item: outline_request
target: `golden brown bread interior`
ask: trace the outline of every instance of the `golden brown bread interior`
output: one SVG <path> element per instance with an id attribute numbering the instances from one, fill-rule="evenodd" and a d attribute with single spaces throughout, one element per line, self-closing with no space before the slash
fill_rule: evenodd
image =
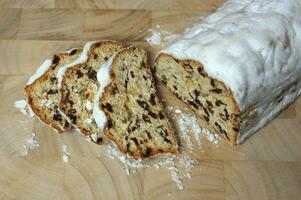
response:
<path id="1" fill-rule="evenodd" d="M 105 89 L 104 93 L 100 99 L 100 108 L 105 112 L 107 119 L 105 131 L 105 135 L 110 139 L 115 142 L 121 151 L 136 158 L 146 157 L 160 153 L 177 153 L 177 142 L 170 123 L 157 94 L 151 72 L 147 62 L 147 56 L 144 50 L 134 47 L 130 47 L 118 53 L 113 60 L 110 71 L 111 83 Z"/>
<path id="2" fill-rule="evenodd" d="M 241 118 L 239 108 L 231 92 L 227 89 L 223 83 L 208 76 L 201 64 L 192 60 L 178 60 L 170 55 L 161 53 L 156 59 L 154 70 L 157 76 L 166 87 L 170 89 L 173 93 L 191 107 L 195 112 L 210 128 L 213 132 L 217 132 L 233 144 L 236 144 L 236 139 L 240 129 Z"/>
<path id="3" fill-rule="evenodd" d="M 114 41 L 97 41 L 99 42 L 94 42 L 88 52 L 88 60 L 82 64 L 78 64 L 72 67 L 67 69 L 62 80 L 61 93 L 60 111 L 63 112 L 73 125 L 80 130 L 80 132 L 88 136 L 94 134 L 98 136 L 95 142 L 100 143 L 102 142 L 101 131 L 97 126 L 95 121 L 93 117 L 93 106 L 94 100 L 99 84 L 96 77 L 99 67 L 110 57 L 115 53 L 125 47 L 124 45 L 118 42 Z M 93 136 L 92 139 L 95 140 Z"/>
<path id="4" fill-rule="evenodd" d="M 25 86 L 24 90 L 28 103 L 33 111 L 39 119 L 48 125 L 54 128 L 56 131 L 61 133 L 70 130 L 70 125 L 63 116 L 59 113 L 58 108 L 60 96 L 58 90 L 56 74 L 60 67 L 72 62 L 78 57 L 82 50 L 83 49 L 73 49 L 68 52 L 58 53 L 54 55 L 52 59 L 52 63 L 49 69 L 40 77 L 31 84 Z"/>

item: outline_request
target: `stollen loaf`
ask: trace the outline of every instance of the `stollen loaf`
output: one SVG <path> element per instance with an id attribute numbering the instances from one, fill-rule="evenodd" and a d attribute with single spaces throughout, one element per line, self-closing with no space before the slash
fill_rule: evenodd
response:
<path id="1" fill-rule="evenodd" d="M 155 62 L 154 70 L 157 76 L 170 90 L 187 104 L 198 114 L 211 130 L 219 133 L 233 144 L 240 144 L 274 118 L 300 95 L 301 91 L 301 1 L 295 0 L 229 0 L 220 8 L 201 22 L 196 24 L 185 32 L 183 36 L 159 53 Z"/>

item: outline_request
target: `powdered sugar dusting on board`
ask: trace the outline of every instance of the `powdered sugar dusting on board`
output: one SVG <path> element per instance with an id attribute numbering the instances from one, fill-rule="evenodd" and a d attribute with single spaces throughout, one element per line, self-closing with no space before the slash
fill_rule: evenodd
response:
<path id="1" fill-rule="evenodd" d="M 23 150 L 21 151 L 21 155 L 25 156 L 29 155 L 30 152 L 38 148 L 39 146 L 39 144 L 37 140 L 36 139 L 36 134 L 34 133 L 32 133 L 29 138 L 26 139 L 26 143 L 23 146 Z"/>
<path id="2" fill-rule="evenodd" d="M 25 99 L 19 99 L 21 100 L 16 100 L 14 103 L 14 107 L 18 109 L 25 115 L 29 117 L 33 117 L 34 115 L 33 111 L 32 110 Z"/>

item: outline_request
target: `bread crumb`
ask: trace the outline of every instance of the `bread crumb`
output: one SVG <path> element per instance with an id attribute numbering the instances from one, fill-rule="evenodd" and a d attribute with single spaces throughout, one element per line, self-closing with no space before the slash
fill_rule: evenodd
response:
<path id="1" fill-rule="evenodd" d="M 39 146 L 39 144 L 37 140 L 36 139 L 36 134 L 34 133 L 32 133 L 30 137 L 26 139 L 26 144 L 23 145 L 23 152 L 22 150 L 21 155 L 28 156 L 26 155 L 30 155 L 28 154 L 35 149 L 37 149 Z"/>

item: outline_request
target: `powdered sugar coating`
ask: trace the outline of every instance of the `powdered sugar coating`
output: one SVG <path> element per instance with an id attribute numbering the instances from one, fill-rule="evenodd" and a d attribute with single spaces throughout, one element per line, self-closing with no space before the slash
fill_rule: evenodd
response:
<path id="1" fill-rule="evenodd" d="M 111 80 L 110 73 L 111 66 L 114 58 L 115 58 L 116 53 L 112 56 L 104 63 L 102 65 L 99 69 L 97 73 L 97 79 L 99 83 L 99 87 L 96 95 L 94 101 L 93 112 L 93 116 L 95 120 L 96 124 L 97 124 L 101 131 L 103 131 L 106 123 L 106 117 L 104 112 L 100 109 L 99 104 L 99 100 L 104 91 L 105 87 L 110 84 Z"/>
<path id="2" fill-rule="evenodd" d="M 31 76 L 26 84 L 26 85 L 30 85 L 36 80 L 42 76 L 50 67 L 52 63 L 52 59 L 46 59 L 33 75 Z"/>
<path id="3" fill-rule="evenodd" d="M 65 65 L 61 67 L 58 71 L 56 75 L 56 77 L 58 80 L 58 87 L 60 90 L 63 78 L 63 77 L 67 69 L 74 66 L 75 65 L 83 63 L 87 61 L 88 57 L 88 53 L 93 43 L 96 43 L 94 42 L 90 42 L 86 43 L 83 49 L 83 50 L 78 58 L 72 62 Z"/>
<path id="4" fill-rule="evenodd" d="M 241 131 L 237 143 L 241 143 L 247 138 L 271 120 L 282 110 L 297 98 L 301 93 L 301 4 L 296 0 L 229 0 L 216 12 L 211 15 L 202 22 L 198 23 L 190 29 L 179 39 L 173 44 L 162 51 L 179 59 L 192 59 L 198 61 L 204 65 L 204 69 L 210 76 L 223 82 L 232 91 L 241 111 L 244 115 L 245 120 L 241 126 Z M 283 100 L 280 102 L 274 100 L 279 97 Z M 255 113 L 257 117 L 251 117 Z"/>

